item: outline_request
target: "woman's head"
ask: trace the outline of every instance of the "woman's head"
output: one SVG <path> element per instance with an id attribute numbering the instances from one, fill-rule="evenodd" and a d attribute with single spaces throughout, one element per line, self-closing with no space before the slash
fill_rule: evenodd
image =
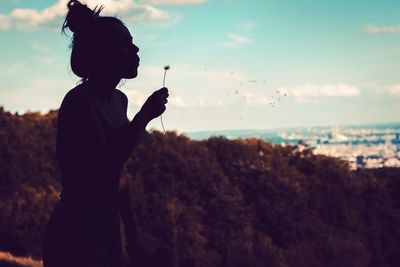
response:
<path id="1" fill-rule="evenodd" d="M 113 78 L 133 78 L 137 76 L 137 70 L 139 63 L 139 58 L 137 54 L 139 50 L 132 42 L 132 37 L 125 25 L 118 19 L 114 17 L 106 17 L 100 16 L 102 7 L 93 10 L 76 0 L 70 0 L 67 5 L 69 10 L 62 28 L 63 33 L 67 27 L 73 32 L 71 60 L 71 67 L 74 73 L 85 80 L 92 78 L 109 76 Z"/>

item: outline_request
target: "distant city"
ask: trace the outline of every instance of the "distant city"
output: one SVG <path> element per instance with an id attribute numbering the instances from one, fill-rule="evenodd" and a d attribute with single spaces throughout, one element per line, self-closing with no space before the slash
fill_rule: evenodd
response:
<path id="1" fill-rule="evenodd" d="M 265 141 L 270 141 L 276 144 L 286 144 L 295 145 L 301 142 L 313 148 L 315 154 L 321 154 L 340 158 L 349 162 L 351 169 L 392 167 L 396 168 L 400 168 L 400 123 L 392 124 L 367 125 L 351 126 L 314 127 L 310 128 L 294 128 L 270 130 L 243 130 L 191 132 L 186 134 L 191 138 L 197 140 L 206 139 L 212 136 L 224 136 L 229 139 L 244 138 L 259 138 Z"/>

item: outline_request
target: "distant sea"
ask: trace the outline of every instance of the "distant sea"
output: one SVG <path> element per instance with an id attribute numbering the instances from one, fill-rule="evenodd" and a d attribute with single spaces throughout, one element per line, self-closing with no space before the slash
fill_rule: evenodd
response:
<path id="1" fill-rule="evenodd" d="M 249 138 L 257 138 L 277 144 L 286 144 L 295 145 L 300 142 L 314 148 L 314 153 L 337 157 L 349 162 L 351 169 L 368 168 L 380 168 L 385 167 L 400 168 L 400 123 L 387 123 L 383 124 L 353 125 L 347 125 L 324 127 L 288 128 L 268 130 L 238 130 L 204 131 L 191 132 L 187 134 L 191 139 L 198 140 L 203 140 L 215 136 L 223 136 L 228 139 Z"/>
<path id="2" fill-rule="evenodd" d="M 327 126 L 305 127 L 282 128 L 265 130 L 261 129 L 216 130 L 212 131 L 195 131 L 186 133 L 189 138 L 196 140 L 204 140 L 214 136 L 223 136 L 229 139 L 248 138 L 258 138 L 268 142 L 270 141 L 276 144 L 288 143 L 293 145 L 298 143 L 300 141 L 307 141 L 312 136 L 322 136 L 326 135 L 331 136 L 335 133 L 342 132 L 347 133 L 351 132 L 355 133 L 359 133 L 359 138 L 363 135 L 383 135 L 386 133 L 400 133 L 400 122 L 396 123 L 373 124 L 357 125 L 339 125 Z"/>

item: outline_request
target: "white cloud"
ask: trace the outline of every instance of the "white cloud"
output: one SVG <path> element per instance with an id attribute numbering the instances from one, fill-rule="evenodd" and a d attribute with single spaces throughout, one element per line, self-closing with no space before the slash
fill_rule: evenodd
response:
<path id="1" fill-rule="evenodd" d="M 253 40 L 250 38 L 242 35 L 236 34 L 227 34 L 228 39 L 229 40 L 218 45 L 222 47 L 235 48 L 239 47 L 245 44 L 251 43 Z"/>
<path id="2" fill-rule="evenodd" d="M 243 22 L 239 24 L 239 29 L 245 32 L 247 32 L 251 31 L 256 28 L 256 24 L 254 22 L 248 21 L 247 22 Z"/>
<path id="3" fill-rule="evenodd" d="M 41 54 L 47 54 L 50 50 L 49 46 L 45 42 L 35 41 L 30 44 L 34 51 L 35 51 Z"/>
<path id="4" fill-rule="evenodd" d="M 148 96 L 147 97 L 144 93 L 134 90 L 129 90 L 125 91 L 125 93 L 127 96 L 129 100 L 129 103 L 132 104 L 137 107 L 141 107 L 144 103 Z"/>
<path id="5" fill-rule="evenodd" d="M 195 107 L 220 107 L 232 104 L 240 98 L 234 93 L 240 83 L 247 79 L 246 75 L 240 72 L 236 71 L 205 69 L 194 68 L 189 66 L 181 66 L 172 65 L 166 76 L 166 85 L 169 89 L 168 107 L 176 109 Z M 141 66 L 139 69 L 139 75 L 136 79 L 126 83 L 125 88 L 131 104 L 137 107 L 142 105 L 148 96 L 154 91 L 161 87 L 163 76 L 163 70 L 162 66 Z M 229 93 L 229 97 L 225 96 Z"/>
<path id="6" fill-rule="evenodd" d="M 302 85 L 298 86 L 289 89 L 291 95 L 294 96 L 295 100 L 299 102 L 312 102 L 321 97 L 352 97 L 357 96 L 361 94 L 360 90 L 356 87 L 351 85 L 343 84 L 319 85 L 307 84 Z"/>
<path id="7" fill-rule="evenodd" d="M 386 90 L 389 94 L 397 96 L 400 96 L 400 84 L 395 84 L 397 85 L 393 85 L 386 88 L 388 89 Z"/>
<path id="8" fill-rule="evenodd" d="M 382 26 L 380 27 L 378 26 L 369 25 L 365 27 L 365 32 L 372 34 L 377 34 L 394 33 L 400 33 L 400 26 Z"/>
<path id="9" fill-rule="evenodd" d="M 1 14 L 0 15 L 0 30 L 6 30 L 10 28 L 11 26 L 11 25 L 8 18 L 5 16 Z"/>
<path id="10" fill-rule="evenodd" d="M 138 3 L 132 0 L 98 0 L 95 4 L 92 2 L 86 1 L 91 8 L 102 5 L 104 6 L 103 15 L 117 16 L 125 22 L 150 21 L 165 20 L 170 19 L 171 15 L 165 11 L 155 7 L 154 5 L 163 3 L 164 4 L 199 4 L 204 2 L 204 0 L 181 1 L 175 0 L 164 1 L 160 0 L 145 1 L 144 3 Z M 38 10 L 29 8 L 19 8 L 15 9 L 8 14 L 0 14 L 0 30 L 16 29 L 25 30 L 30 30 L 40 28 L 60 28 L 67 11 L 66 5 L 69 0 L 58 0 L 56 3 L 42 10 Z"/>
<path id="11" fill-rule="evenodd" d="M 171 106 L 179 108 L 187 107 L 188 105 L 184 99 L 182 97 L 178 96 L 172 96 L 168 98 L 168 106 Z"/>
<path id="12" fill-rule="evenodd" d="M 141 2 L 145 3 L 152 4 L 158 5 L 156 4 L 174 5 L 179 5 L 196 4 L 201 4 L 206 2 L 206 0 L 146 0 Z"/>
<path id="13" fill-rule="evenodd" d="M 230 104 L 231 104 L 231 102 L 218 99 L 212 99 L 202 96 L 197 98 L 194 106 L 205 107 L 224 107 Z"/>
<path id="14" fill-rule="evenodd" d="M 67 91 L 75 86 L 75 82 L 67 78 L 63 79 L 35 78 L 34 79 L 24 80 L 21 85 L 18 86 L 0 90 L 0 106 L 4 106 L 5 109 L 14 112 L 18 111 L 22 113 L 29 110 L 34 111 L 48 112 L 49 109 L 58 109 L 64 96 Z"/>
<path id="15" fill-rule="evenodd" d="M 254 41 L 251 37 L 247 36 L 255 29 L 256 25 L 254 22 L 250 21 L 245 21 L 240 23 L 235 27 L 236 29 L 234 33 L 228 33 L 226 34 L 227 40 L 218 44 L 219 47 L 232 48 L 236 48 L 249 43 L 253 42 Z"/>
<path id="16" fill-rule="evenodd" d="M 51 67 L 56 67 L 58 63 L 59 62 L 57 57 L 53 55 L 48 55 L 38 54 L 36 55 L 34 54 L 28 57 L 33 60 L 36 64 L 38 63 L 44 66 Z"/>
<path id="17" fill-rule="evenodd" d="M 246 92 L 245 94 L 244 92 L 245 102 L 246 104 L 252 106 L 256 106 L 260 105 L 263 106 L 267 105 L 271 103 L 271 99 L 263 95 L 255 93 Z"/>
<path id="18" fill-rule="evenodd" d="M 139 91 L 133 90 L 128 90 L 124 92 L 127 94 L 129 101 L 130 104 L 136 107 L 141 107 L 149 96 L 144 93 Z M 175 96 L 170 96 L 168 99 L 168 107 L 175 107 L 180 108 L 187 107 L 188 105 L 184 99 L 182 97 L 174 95 Z"/>
<path id="19" fill-rule="evenodd" d="M 29 71 L 28 69 L 28 65 L 27 61 L 16 61 L 11 64 L 0 64 L 0 67 L 2 76 L 17 77 L 20 75 L 24 75 L 23 76 Z"/>

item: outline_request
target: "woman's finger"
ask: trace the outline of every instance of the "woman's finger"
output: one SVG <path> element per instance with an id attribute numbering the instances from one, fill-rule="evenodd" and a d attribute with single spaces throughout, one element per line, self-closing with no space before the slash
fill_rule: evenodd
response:
<path id="1" fill-rule="evenodd" d="M 160 101 L 163 101 L 167 99 L 168 95 L 162 94 L 164 95 L 159 95 L 158 98 Z"/>
<path id="2" fill-rule="evenodd" d="M 157 92 L 163 94 L 168 93 L 168 88 L 166 87 L 164 87 L 156 91 Z"/>
<path id="3" fill-rule="evenodd" d="M 169 94 L 168 92 L 163 92 L 159 94 L 161 97 L 166 98 L 170 95 Z"/>

